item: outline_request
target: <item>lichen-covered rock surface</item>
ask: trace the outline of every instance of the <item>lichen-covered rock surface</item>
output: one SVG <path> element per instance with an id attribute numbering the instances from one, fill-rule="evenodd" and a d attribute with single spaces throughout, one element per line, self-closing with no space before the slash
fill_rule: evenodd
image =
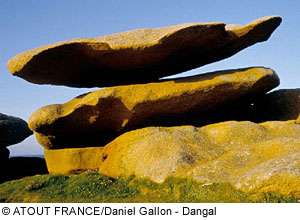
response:
<path id="1" fill-rule="evenodd" d="M 6 147 L 11 145 L 16 144 L 22 141 L 29 136 L 33 134 L 33 133 L 28 127 L 27 122 L 20 118 L 12 116 L 10 116 L 0 113 L 0 148 L 2 147 Z"/>
<path id="2" fill-rule="evenodd" d="M 29 128 L 34 131 L 40 144 L 46 148 L 51 149 L 103 146 L 121 134 L 127 131 L 148 126 L 165 126 L 201 123 L 207 120 L 207 113 L 213 112 L 226 104 L 229 105 L 234 102 L 238 102 L 242 103 L 246 100 L 264 94 L 275 87 L 279 84 L 279 79 L 277 75 L 273 70 L 266 68 L 249 68 L 245 69 L 230 70 L 204 74 L 190 77 L 180 78 L 157 83 L 141 84 L 106 88 L 77 97 L 67 103 L 45 106 L 33 113 L 29 121 Z M 234 109 L 227 112 L 220 110 L 209 117 L 214 118 L 218 118 L 220 114 L 227 120 L 238 120 L 239 109 Z"/>
<path id="3" fill-rule="evenodd" d="M 102 161 L 98 159 L 102 157 L 102 153 L 103 147 L 93 147 L 89 148 L 79 148 L 69 149 L 49 150 L 45 149 L 44 152 L 46 162 L 49 173 L 54 174 L 62 174 L 81 173 L 87 171 L 96 170 L 97 171 Z"/>
<path id="4" fill-rule="evenodd" d="M 231 121 L 222 123 L 213 124 L 198 128 L 192 126 L 170 127 L 150 127 L 129 132 L 122 135 L 104 147 L 102 158 L 98 159 L 103 161 L 99 168 L 99 173 L 113 177 L 127 176 L 134 175 L 139 178 L 148 178 L 156 182 L 163 182 L 169 177 L 178 177 L 191 178 L 203 183 L 230 182 L 239 189 L 249 192 L 275 192 L 291 196 L 300 196 L 300 126 L 293 121 L 282 122 L 272 121 L 259 124 L 248 122 L 240 122 Z"/>
<path id="5" fill-rule="evenodd" d="M 10 59 L 7 66 L 9 70 L 13 75 L 21 77 L 32 83 L 62 85 L 77 87 L 98 87 L 156 81 L 162 77 L 182 72 L 229 57 L 243 49 L 258 42 L 266 41 L 281 22 L 281 18 L 277 16 L 269 16 L 254 21 L 244 26 L 238 25 L 226 25 L 222 23 L 196 23 L 182 24 L 168 27 L 151 29 L 141 29 L 92 38 L 80 38 L 44 46 L 24 52 Z"/>

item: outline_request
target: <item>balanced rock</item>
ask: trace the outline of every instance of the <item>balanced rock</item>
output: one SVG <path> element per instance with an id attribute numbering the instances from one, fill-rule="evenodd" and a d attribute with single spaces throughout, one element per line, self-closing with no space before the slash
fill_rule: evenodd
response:
<path id="1" fill-rule="evenodd" d="M 103 146 L 121 134 L 127 131 L 148 126 L 157 125 L 164 126 L 188 124 L 192 124 L 205 119 L 205 112 L 216 109 L 224 104 L 239 100 L 243 100 L 263 94 L 275 87 L 280 83 L 277 75 L 273 70 L 266 68 L 250 68 L 246 69 L 229 70 L 176 79 L 157 83 L 141 84 L 125 86 L 111 87 L 82 95 L 64 104 L 51 105 L 43 107 L 31 115 L 29 122 L 29 128 L 34 131 L 40 144 L 46 148 L 51 149 Z"/>
<path id="2" fill-rule="evenodd" d="M 254 111 L 256 120 L 261 122 L 266 121 L 277 121 L 296 120 L 300 113 L 300 89 L 283 89 L 271 92 L 263 96 L 258 100 L 254 103 L 255 109 Z"/>
<path id="3" fill-rule="evenodd" d="M 27 122 L 19 118 L 2 114 L 0 112 L 0 147 L 4 147 L 19 143 L 29 136 L 32 135 L 32 131 L 28 128 Z"/>
<path id="4" fill-rule="evenodd" d="M 102 87 L 156 81 L 162 77 L 178 73 L 229 57 L 243 49 L 258 42 L 266 41 L 281 22 L 281 18 L 277 16 L 269 16 L 254 21 L 244 26 L 238 25 L 226 25 L 222 23 L 191 23 L 161 28 L 149 29 L 141 29 L 92 38 L 80 38 L 44 46 L 24 52 L 10 59 L 8 63 L 8 69 L 13 75 L 21 77 L 30 82 L 40 84 L 46 84 L 63 85 L 75 87 Z"/>
<path id="5" fill-rule="evenodd" d="M 102 153 L 103 147 L 92 147 L 90 148 L 77 148 L 69 149 L 49 150 L 45 149 L 44 152 L 46 162 L 49 173 L 54 174 L 64 174 L 79 173 L 90 170 L 98 170 L 99 167 L 102 161 L 98 159 L 102 157 Z"/>
<path id="6" fill-rule="evenodd" d="M 197 128 L 192 126 L 172 127 L 150 127 L 131 131 L 120 136 L 104 147 L 103 156 L 98 159 L 103 161 L 98 169 L 100 173 L 114 178 L 133 175 L 139 178 L 148 178 L 156 182 L 163 182 L 169 177 L 176 177 L 191 178 L 203 183 L 229 182 L 244 191 L 278 192 L 287 195 L 300 197 L 300 126 L 293 121 L 281 122 L 276 121 L 257 124 L 250 122 L 240 122 L 230 121 Z"/>

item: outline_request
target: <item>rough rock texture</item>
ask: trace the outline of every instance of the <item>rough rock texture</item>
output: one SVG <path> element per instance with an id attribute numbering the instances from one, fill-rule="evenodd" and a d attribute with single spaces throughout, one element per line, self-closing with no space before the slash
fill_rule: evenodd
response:
<path id="1" fill-rule="evenodd" d="M 103 147 L 93 147 L 91 148 L 77 148 L 71 149 L 49 150 L 45 149 L 44 152 L 46 162 L 49 173 L 54 174 L 61 174 L 80 173 L 89 170 L 98 170 L 99 167 L 102 161 L 98 159 L 102 157 L 102 153 Z"/>
<path id="2" fill-rule="evenodd" d="M 10 59 L 8 63 L 8 68 L 11 73 L 34 83 L 62 85 L 77 87 L 96 87 L 111 86 L 155 81 L 162 77 L 178 73 L 229 57 L 243 49 L 258 42 L 266 41 L 272 33 L 281 23 L 281 18 L 277 16 L 269 16 L 254 21 L 244 26 L 238 25 L 226 25 L 222 23 L 191 23 L 161 28 L 149 29 L 141 29 L 93 38 L 81 38 L 44 46 L 24 52 Z"/>
<path id="3" fill-rule="evenodd" d="M 276 74 L 273 70 L 265 68 L 247 68 L 249 69 L 230 70 L 204 74 L 157 83 L 142 84 L 107 88 L 90 93 L 82 95 L 64 104 L 58 105 L 51 105 L 43 107 L 31 115 L 29 122 L 29 128 L 34 131 L 40 144 L 46 148 L 51 149 L 103 146 L 121 134 L 127 131 L 143 127 L 156 125 L 163 126 L 190 124 L 206 121 L 207 112 L 213 112 L 226 103 L 229 105 L 235 101 L 239 101 L 243 102 L 257 95 L 265 93 L 275 87 L 279 84 L 279 80 Z M 218 113 L 210 116 L 212 118 L 218 118 Z M 237 116 L 229 112 L 229 114 L 236 120 Z M 219 113 L 226 116 L 226 112 Z"/>
<path id="4" fill-rule="evenodd" d="M 122 135 L 104 147 L 102 159 L 103 163 L 99 167 L 99 173 L 113 177 L 134 175 L 139 178 L 148 178 L 157 182 L 163 182 L 169 176 L 182 177 L 189 177 L 204 183 L 228 182 L 245 191 L 258 191 L 265 192 L 276 191 L 285 195 L 300 196 L 300 126 L 293 121 L 281 122 L 276 121 L 257 124 L 250 122 L 240 122 L 230 121 L 197 128 L 192 126 L 172 127 L 150 127 L 129 132 Z"/>
<path id="5" fill-rule="evenodd" d="M 27 123 L 27 122 L 19 118 L 2 114 L 0 112 L 0 147 L 4 147 L 19 143 L 29 136 L 33 134 L 31 130 L 29 130 Z"/>
<path id="6" fill-rule="evenodd" d="M 300 89 L 283 89 L 275 91 L 269 93 L 269 94 L 265 95 L 254 103 L 255 109 L 255 116 L 256 120 L 261 122 L 266 121 L 271 121 L 279 120 L 277 121 L 293 120 L 297 119 L 300 113 Z"/>

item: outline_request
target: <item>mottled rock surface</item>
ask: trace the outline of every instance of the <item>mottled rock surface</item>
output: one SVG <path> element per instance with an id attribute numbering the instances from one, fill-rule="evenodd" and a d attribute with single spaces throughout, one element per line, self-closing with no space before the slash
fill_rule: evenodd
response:
<path id="1" fill-rule="evenodd" d="M 27 122 L 22 119 L 16 117 L 10 116 L 3 114 L 0 113 L 0 147 L 4 147 L 19 143 L 29 136 L 33 134 L 33 133 L 28 127 Z"/>
<path id="2" fill-rule="evenodd" d="M 148 178 L 157 182 L 162 182 L 171 176 L 178 177 L 188 177 L 204 183 L 230 182 L 240 189 L 246 191 L 258 191 L 265 192 L 276 191 L 285 195 L 300 196 L 300 126 L 293 121 L 282 122 L 274 121 L 258 124 L 250 122 L 240 122 L 230 121 L 222 123 L 213 124 L 199 128 L 191 126 L 173 127 L 150 127 L 129 132 L 122 135 L 104 147 L 101 166 L 100 164 L 99 173 L 113 177 L 134 175 L 139 178 Z"/>
<path id="3" fill-rule="evenodd" d="M 22 53 L 10 59 L 7 66 L 12 75 L 18 76 L 32 83 L 62 85 L 77 87 L 102 87 L 156 81 L 161 77 L 179 73 L 188 70 L 229 57 L 243 49 L 258 42 L 266 41 L 281 22 L 281 18 L 277 16 L 269 16 L 254 21 L 244 26 L 238 25 L 226 25 L 222 23 L 190 23 L 161 28 L 147 29 L 141 29 L 92 38 L 80 38 L 40 47 Z"/>
<path id="4" fill-rule="evenodd" d="M 102 161 L 98 159 L 102 157 L 102 153 L 103 147 L 93 147 L 91 148 L 79 148 L 71 149 L 49 150 L 45 149 L 44 152 L 46 162 L 49 173 L 54 174 L 62 174 L 79 173 L 91 170 L 98 170 L 99 167 Z"/>
<path id="5" fill-rule="evenodd" d="M 46 148 L 51 149 L 103 146 L 121 134 L 127 131 L 148 126 L 165 126 L 189 124 L 195 124 L 207 121 L 207 113 L 214 112 L 209 118 L 218 118 L 220 114 L 224 117 L 229 114 L 232 119 L 237 120 L 238 110 L 225 112 L 215 110 L 226 104 L 229 105 L 233 102 L 238 101 L 241 103 L 258 95 L 264 94 L 279 84 L 279 78 L 273 70 L 266 68 L 249 68 L 245 69 L 230 70 L 204 74 L 156 83 L 143 84 L 114 87 L 103 89 L 90 93 L 82 95 L 64 104 L 51 105 L 43 107 L 31 115 L 29 122 L 29 128 L 34 131 L 40 144 Z"/>

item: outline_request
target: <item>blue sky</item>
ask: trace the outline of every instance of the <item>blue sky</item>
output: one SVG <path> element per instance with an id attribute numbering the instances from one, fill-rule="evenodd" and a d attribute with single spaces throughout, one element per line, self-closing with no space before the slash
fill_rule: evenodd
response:
<path id="1" fill-rule="evenodd" d="M 189 75 L 211 71 L 252 66 L 264 66 L 273 68 L 278 74 L 281 79 L 281 84 L 278 88 L 300 88 L 300 80 L 298 67 L 300 63 L 300 31 L 299 27 L 300 13 L 300 1 L 290 0 L 277 1 L 273 0 L 257 0 L 245 1 L 237 0 L 233 1 L 227 0 L 186 0 L 182 1 L 170 0 L 161 1 L 155 0 L 112 0 L 108 1 L 94 0 L 12 0 L 8 1 L 0 1 L 0 25 L 1 29 L 0 42 L 0 113 L 17 116 L 27 120 L 34 111 L 45 105 L 65 102 L 82 93 L 95 90 L 97 88 L 87 89 L 77 89 L 61 86 L 35 85 L 13 76 L 8 72 L 6 64 L 9 59 L 19 53 L 39 46 L 79 37 L 92 37 L 140 28 L 152 28 L 192 22 L 211 22 L 218 21 L 230 24 L 245 24 L 263 16 L 278 15 L 283 18 L 282 23 L 267 42 L 254 45 L 227 59 L 181 74 L 181 75 Z M 19 144 L 9 147 L 12 155 L 33 154 L 43 154 L 43 149 L 35 140 L 34 135 Z"/>

